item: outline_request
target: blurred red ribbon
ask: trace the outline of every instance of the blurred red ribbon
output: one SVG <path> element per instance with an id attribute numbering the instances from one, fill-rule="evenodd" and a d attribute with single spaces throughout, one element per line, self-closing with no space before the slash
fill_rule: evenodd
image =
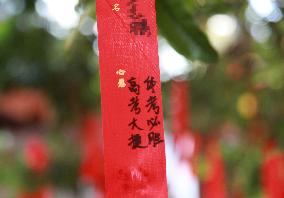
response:
<path id="1" fill-rule="evenodd" d="M 264 161 L 262 162 L 261 169 L 261 174 L 262 188 L 264 195 L 264 197 L 269 198 L 283 198 L 284 196 L 284 168 L 283 170 L 284 164 L 284 156 L 282 152 L 278 149 L 277 148 L 276 143 L 269 141 L 266 146 L 265 144 L 263 155 L 264 153 Z"/>
<path id="2" fill-rule="evenodd" d="M 93 185 L 96 189 L 98 191 L 104 192 L 104 178 L 103 159 L 102 136 L 101 132 L 100 119 L 95 113 L 91 113 L 83 117 L 81 129 L 81 135 L 82 155 L 82 159 L 80 171 L 80 175 L 83 181 L 87 184 Z"/>
<path id="3" fill-rule="evenodd" d="M 165 166 L 165 149 L 160 77 L 158 58 L 155 0 L 97 0 L 97 12 L 99 39 L 99 53 L 101 84 L 103 129 L 104 135 L 105 174 L 106 196 L 110 198 L 116 197 L 131 198 L 135 197 L 160 198 L 167 198 L 167 186 Z"/>
<path id="4" fill-rule="evenodd" d="M 172 81 L 171 88 L 170 96 L 171 116 L 171 120 L 172 130 L 175 134 L 176 136 L 185 134 L 190 132 L 190 116 L 189 103 L 190 103 L 188 95 L 189 93 L 189 89 L 188 82 L 186 81 Z"/>

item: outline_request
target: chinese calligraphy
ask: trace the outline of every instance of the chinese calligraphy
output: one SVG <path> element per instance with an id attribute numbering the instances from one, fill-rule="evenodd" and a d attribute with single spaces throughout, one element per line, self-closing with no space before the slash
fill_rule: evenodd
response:
<path id="1" fill-rule="evenodd" d="M 165 141 L 161 139 L 160 134 L 161 133 L 156 133 L 152 132 L 148 134 L 149 144 L 153 144 L 153 147 L 155 147 L 160 143 L 164 142 Z"/>
<path id="2" fill-rule="evenodd" d="M 119 5 L 120 4 L 115 4 L 114 3 L 113 8 L 112 10 L 118 12 L 120 10 Z"/>
<path id="3" fill-rule="evenodd" d="M 155 94 L 155 87 L 157 83 L 154 77 L 148 76 L 144 81 L 146 91 L 151 94 L 146 101 L 146 106 L 145 104 L 147 114 L 151 114 L 151 117 L 147 120 L 145 124 L 147 124 L 149 132 L 145 137 L 141 135 L 138 131 L 142 132 L 147 129 L 140 127 L 141 122 L 138 121 L 137 117 L 133 117 L 131 121 L 130 121 L 128 125 L 133 132 L 128 139 L 128 146 L 134 149 L 144 149 L 150 146 L 155 147 L 159 144 L 165 142 L 162 138 L 160 133 L 152 131 L 162 123 L 159 120 L 160 108 L 157 97 Z M 134 96 L 132 96 L 128 105 L 130 108 L 130 112 L 134 112 L 138 116 L 142 110 L 140 106 L 140 98 L 139 100 L 140 92 L 140 85 L 135 77 L 131 77 L 127 82 L 129 84 L 128 88 L 130 92 L 134 94 Z M 148 140 L 147 145 L 142 141 L 146 139 Z"/>
<path id="4" fill-rule="evenodd" d="M 142 138 L 140 134 L 132 134 L 130 138 L 128 140 L 130 141 L 128 145 L 129 146 L 133 147 L 132 148 L 132 149 L 141 148 L 146 148 L 146 146 L 141 146 L 142 142 L 141 138 L 142 140 Z"/>
<path id="5" fill-rule="evenodd" d="M 157 104 L 157 97 L 155 96 L 150 96 L 148 100 L 147 101 L 146 107 L 148 107 L 148 111 L 149 113 L 152 109 L 155 113 L 155 114 L 159 114 L 160 110 L 160 108 Z"/>
<path id="6" fill-rule="evenodd" d="M 147 125 L 151 128 L 148 130 L 151 130 L 155 127 L 159 125 L 160 125 L 160 121 L 158 121 L 158 117 L 156 115 L 155 118 L 151 118 L 148 120 L 147 121 Z"/>
<path id="7" fill-rule="evenodd" d="M 133 77 L 131 78 L 127 81 L 130 85 L 129 88 L 130 91 L 135 93 L 137 95 L 141 94 L 140 93 L 140 85 L 137 84 L 135 80 L 137 79 Z"/>
<path id="8" fill-rule="evenodd" d="M 131 128 L 133 131 L 135 127 L 137 129 L 140 130 L 144 130 L 137 125 L 137 120 L 138 119 L 134 118 L 133 119 L 129 124 L 128 126 L 131 126 Z"/>
<path id="9" fill-rule="evenodd" d="M 120 70 L 116 71 L 116 74 L 119 75 L 123 76 L 126 72 L 125 70 L 119 69 Z"/>
<path id="10" fill-rule="evenodd" d="M 136 97 L 132 97 L 130 100 L 130 103 L 127 105 L 131 107 L 131 112 L 133 112 L 134 110 L 135 114 L 140 114 L 141 110 L 141 108 L 139 106 L 139 100 L 138 96 L 134 96 Z"/>
<path id="11" fill-rule="evenodd" d="M 153 77 L 148 76 L 148 77 L 144 82 L 147 86 L 147 91 L 151 90 L 153 94 L 154 92 L 155 94 L 155 92 L 154 88 L 157 82 L 153 79 L 155 78 Z"/>
<path id="12" fill-rule="evenodd" d="M 147 18 L 142 14 L 138 12 L 137 11 L 137 0 L 130 0 L 127 5 L 128 7 L 128 11 L 129 15 L 127 16 L 131 19 L 130 28 L 130 33 L 134 33 L 132 34 L 137 35 L 150 36 L 151 34 L 150 27 L 149 27 Z"/>
<path id="13" fill-rule="evenodd" d="M 122 88 L 126 87 L 126 84 L 124 78 L 119 78 L 119 80 L 117 84 L 118 88 Z M 125 70 L 119 69 L 120 70 L 116 71 L 116 74 L 120 76 L 124 76 L 126 72 Z"/>
<path id="14" fill-rule="evenodd" d="M 143 148 L 147 148 L 148 145 L 149 145 L 153 145 L 151 146 L 155 147 L 159 144 L 165 141 L 163 140 L 162 140 L 159 133 L 150 132 L 148 135 L 148 143 L 149 144 L 144 146 L 142 144 L 142 138 L 140 134 L 131 134 L 131 137 L 127 140 L 129 140 L 128 146 L 130 146 L 133 148 L 131 149 Z"/>

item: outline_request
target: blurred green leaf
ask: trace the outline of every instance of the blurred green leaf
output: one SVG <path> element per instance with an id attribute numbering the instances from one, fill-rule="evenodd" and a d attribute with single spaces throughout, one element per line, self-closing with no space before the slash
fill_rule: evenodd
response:
<path id="1" fill-rule="evenodd" d="M 217 53 L 210 44 L 206 36 L 198 27 L 194 22 L 193 17 L 188 12 L 185 7 L 183 1 L 177 0 L 156 0 L 157 14 L 157 21 L 159 28 L 160 32 L 179 53 L 190 59 L 197 60 L 195 59 L 201 60 L 208 63 L 217 62 Z"/>
<path id="2" fill-rule="evenodd" d="M 12 24 L 11 20 L 7 20 L 5 21 L 0 21 L 0 44 L 1 46 L 1 42 L 5 40 L 9 35 L 10 32 L 12 28 Z"/>

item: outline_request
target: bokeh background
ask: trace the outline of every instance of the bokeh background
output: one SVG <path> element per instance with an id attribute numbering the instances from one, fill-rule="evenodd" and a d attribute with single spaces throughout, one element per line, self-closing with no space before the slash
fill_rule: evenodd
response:
<path id="1" fill-rule="evenodd" d="M 159 49 L 164 108 L 167 155 L 167 169 L 170 198 L 284 198 L 284 121 L 284 58 L 284 43 L 283 0 L 156 0 L 158 26 L 159 30 Z M 0 198 L 100 198 L 104 196 L 103 145 L 100 109 L 100 93 L 95 0 L 0 0 Z"/>

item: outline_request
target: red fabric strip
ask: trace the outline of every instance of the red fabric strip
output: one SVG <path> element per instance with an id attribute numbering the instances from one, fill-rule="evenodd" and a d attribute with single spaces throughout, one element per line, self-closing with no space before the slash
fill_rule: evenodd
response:
<path id="1" fill-rule="evenodd" d="M 261 175 L 262 189 L 265 196 L 263 197 L 270 198 L 283 198 L 284 196 L 284 173 L 283 169 L 284 165 L 284 156 L 276 147 L 265 153 L 264 154 L 265 157 L 263 163 L 262 161 L 261 170 Z"/>
<path id="2" fill-rule="evenodd" d="M 158 60 L 155 4 L 155 0 L 97 0 L 97 12 L 99 39 L 99 53 L 101 84 L 104 141 L 106 196 L 110 198 L 138 198 L 142 197 L 153 198 L 167 198 L 167 185 L 165 169 L 165 153 L 162 104 L 161 99 L 161 89 Z"/>
<path id="3" fill-rule="evenodd" d="M 189 89 L 188 82 L 186 81 L 172 81 L 171 85 L 170 98 L 171 116 L 171 120 L 172 130 L 173 132 L 176 136 L 185 134 L 190 132 L 190 119 L 189 102 L 190 104 L 188 93 L 189 93 Z"/>
<path id="4" fill-rule="evenodd" d="M 212 137 L 207 137 L 206 141 L 204 143 L 204 151 L 206 162 L 206 174 L 203 180 L 201 190 L 202 188 L 202 198 L 227 198 L 226 185 L 226 177 L 224 160 L 221 151 L 220 144 L 218 138 L 219 137 L 210 136 Z"/>

